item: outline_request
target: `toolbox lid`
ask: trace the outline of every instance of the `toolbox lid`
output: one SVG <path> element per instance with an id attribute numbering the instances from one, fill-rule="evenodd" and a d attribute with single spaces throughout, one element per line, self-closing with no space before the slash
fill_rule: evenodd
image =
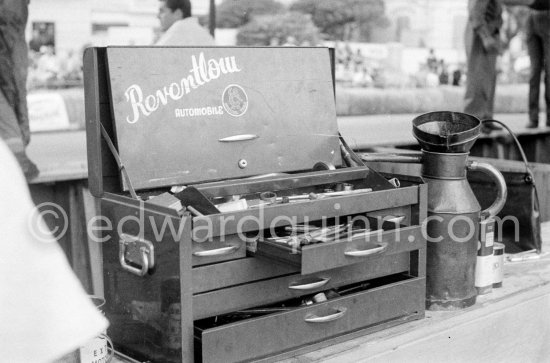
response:
<path id="1" fill-rule="evenodd" d="M 107 47 L 106 54 L 112 115 L 118 153 L 135 190 L 181 184 L 190 184 L 204 181 L 244 177 L 267 173 L 309 170 L 319 161 L 341 166 L 341 159 L 329 52 L 328 48 L 271 47 L 260 48 L 219 47 Z M 128 190 L 126 183 L 122 181 L 124 190 Z"/>

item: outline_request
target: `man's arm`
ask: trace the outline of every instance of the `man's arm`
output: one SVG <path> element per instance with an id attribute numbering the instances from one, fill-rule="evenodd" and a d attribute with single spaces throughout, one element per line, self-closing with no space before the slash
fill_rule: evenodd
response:
<path id="1" fill-rule="evenodd" d="M 490 0 L 470 0 L 468 6 L 469 16 L 469 20 L 472 25 L 473 29 L 476 30 L 483 26 L 487 27 L 487 23 L 485 17 Z"/>
<path id="2" fill-rule="evenodd" d="M 480 37 L 484 49 L 489 52 L 498 52 L 499 48 L 499 40 L 491 30 L 486 18 L 489 9 L 488 9 L 492 0 L 469 0 L 469 20 L 475 33 Z"/>

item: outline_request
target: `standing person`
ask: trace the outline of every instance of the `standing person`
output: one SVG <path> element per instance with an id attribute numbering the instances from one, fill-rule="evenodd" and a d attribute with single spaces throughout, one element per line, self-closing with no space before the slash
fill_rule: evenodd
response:
<path id="1" fill-rule="evenodd" d="M 550 128 L 550 0 L 536 0 L 530 6 L 526 27 L 526 39 L 530 62 L 529 97 L 528 105 L 529 111 L 529 121 L 526 128 L 537 128 L 539 121 L 539 101 L 541 74 L 544 71 L 546 113 L 546 126 Z"/>
<path id="2" fill-rule="evenodd" d="M 432 47 L 429 51 L 429 54 L 426 60 L 426 63 L 429 70 L 434 73 L 437 73 L 437 65 L 438 61 L 435 55 L 434 49 Z"/>
<path id="3" fill-rule="evenodd" d="M 447 85 L 449 82 L 449 75 L 448 68 L 443 59 L 441 59 L 439 63 L 440 63 L 440 67 L 439 80 L 440 85 Z"/>
<path id="4" fill-rule="evenodd" d="M 502 24 L 502 4 L 497 0 L 468 0 L 468 20 L 465 33 L 465 39 L 467 62 L 467 74 L 464 112 L 472 115 L 482 120 L 493 118 L 493 108 L 497 74 L 496 69 L 496 62 L 500 47 L 499 31 Z M 483 123 L 482 131 L 488 133 L 492 130 L 501 128 L 490 123 Z"/>
<path id="5" fill-rule="evenodd" d="M 38 170 L 35 164 L 27 157 L 26 148 L 30 141 L 30 133 L 26 95 L 26 85 L 28 62 L 28 50 L 25 38 L 25 31 L 28 15 L 28 8 L 29 0 L 1 0 L 0 5 L 0 136 L 6 143 L 17 159 L 28 181 L 35 178 L 38 174 Z"/>
<path id="6" fill-rule="evenodd" d="M 455 86 L 460 86 L 462 76 L 462 72 L 459 66 L 458 68 L 453 71 L 452 76 L 452 85 Z"/>
<path id="7" fill-rule="evenodd" d="M 468 0 L 468 20 L 465 33 L 465 41 L 467 60 L 467 73 L 464 112 L 472 115 L 482 120 L 493 118 L 493 112 L 497 73 L 496 62 L 501 49 L 500 36 L 500 29 L 503 23 L 502 17 L 503 5 L 530 5 L 535 0 Z M 482 132 L 489 133 L 493 130 L 498 130 L 502 128 L 491 123 L 483 123 Z"/>
<path id="8" fill-rule="evenodd" d="M 155 45 L 162 46 L 181 46 L 190 45 L 188 46 L 199 45 L 204 46 L 215 45 L 214 39 L 207 30 L 199 24 L 197 18 L 191 16 L 192 12 L 190 0 L 160 0 L 159 12 L 158 17 L 160 21 L 161 34 Z"/>

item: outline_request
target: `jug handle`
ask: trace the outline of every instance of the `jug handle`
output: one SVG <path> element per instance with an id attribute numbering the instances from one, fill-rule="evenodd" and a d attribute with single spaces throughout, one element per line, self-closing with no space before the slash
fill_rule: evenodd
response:
<path id="1" fill-rule="evenodd" d="M 497 188 L 497 196 L 495 200 L 491 206 L 486 209 L 481 211 L 481 215 L 482 219 L 490 219 L 496 216 L 502 209 L 506 201 L 507 195 L 507 187 L 503 176 L 498 169 L 493 166 L 489 164 L 475 161 L 469 161 L 467 169 L 469 170 L 482 172 L 491 177 L 496 184 Z"/>

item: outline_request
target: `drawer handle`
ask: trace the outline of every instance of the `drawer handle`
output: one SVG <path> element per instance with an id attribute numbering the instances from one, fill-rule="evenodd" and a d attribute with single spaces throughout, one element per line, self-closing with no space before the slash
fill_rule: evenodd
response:
<path id="1" fill-rule="evenodd" d="M 287 288 L 297 290 L 306 290 L 318 288 L 327 284 L 330 279 L 330 277 L 326 278 L 323 278 L 318 281 L 303 284 L 297 285 L 291 285 Z"/>
<path id="2" fill-rule="evenodd" d="M 333 321 L 338 319 L 344 316 L 347 311 L 347 308 L 338 308 L 337 312 L 333 314 L 325 316 L 307 315 L 304 320 L 309 323 L 323 323 Z"/>
<path id="3" fill-rule="evenodd" d="M 253 140 L 257 138 L 259 138 L 259 136 L 254 134 L 242 134 L 240 135 L 235 135 L 219 139 L 218 141 L 221 142 L 235 142 Z"/>
<path id="4" fill-rule="evenodd" d="M 226 246 L 228 247 L 224 247 L 216 249 L 211 250 L 199 251 L 193 252 L 193 255 L 199 257 L 204 257 L 217 256 L 229 254 L 233 253 L 240 247 L 238 246 Z"/>
<path id="5" fill-rule="evenodd" d="M 387 249 L 388 244 L 386 243 L 382 243 L 378 247 L 370 249 L 360 250 L 354 250 L 346 251 L 343 253 L 347 256 L 354 257 L 361 257 L 382 253 Z"/>

